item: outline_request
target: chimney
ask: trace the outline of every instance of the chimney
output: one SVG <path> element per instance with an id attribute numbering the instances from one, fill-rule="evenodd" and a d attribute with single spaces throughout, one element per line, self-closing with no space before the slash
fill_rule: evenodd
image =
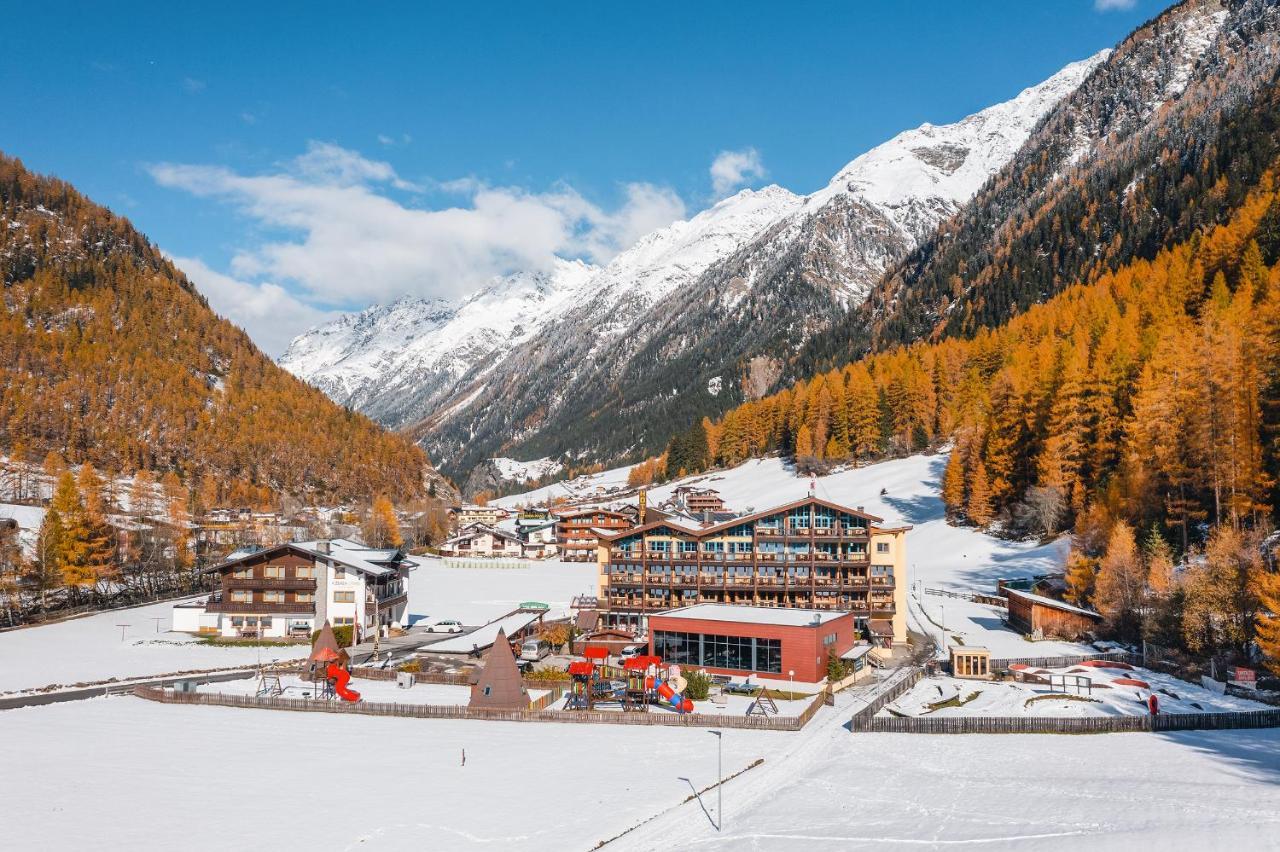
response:
<path id="1" fill-rule="evenodd" d="M 323 554 L 330 554 L 331 550 L 330 540 L 317 541 L 316 549 Z"/>
<path id="2" fill-rule="evenodd" d="M 857 511 L 861 513 L 862 512 L 864 511 L 864 507 L 860 505 L 860 506 L 857 507 Z"/>
<path id="3" fill-rule="evenodd" d="M 708 509 L 703 509 L 703 521 L 704 525 L 710 526 L 712 523 L 712 510 Z"/>

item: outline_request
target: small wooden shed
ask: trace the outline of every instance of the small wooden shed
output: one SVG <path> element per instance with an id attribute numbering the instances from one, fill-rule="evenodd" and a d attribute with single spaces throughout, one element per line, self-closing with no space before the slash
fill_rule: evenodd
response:
<path id="1" fill-rule="evenodd" d="M 1051 637 L 1073 640 L 1079 639 L 1096 629 L 1103 619 L 1100 614 L 1065 602 L 1024 591 L 1007 588 L 1009 624 L 1012 628 L 1022 633 L 1040 637 Z"/>
<path id="2" fill-rule="evenodd" d="M 950 657 L 951 669 L 953 677 L 967 679 L 990 679 L 991 675 L 990 663 L 991 653 L 989 649 L 983 647 L 969 646 L 951 646 L 950 651 Z"/>

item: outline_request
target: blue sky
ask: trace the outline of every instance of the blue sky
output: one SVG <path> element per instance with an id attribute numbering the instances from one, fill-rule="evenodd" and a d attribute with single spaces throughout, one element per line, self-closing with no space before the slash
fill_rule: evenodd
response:
<path id="1" fill-rule="evenodd" d="M 333 313 L 403 294 L 455 297 L 491 274 L 544 263 L 554 253 L 604 261 L 644 231 L 703 208 L 733 187 L 738 173 L 749 186 L 775 182 L 797 192 L 814 191 L 855 155 L 924 120 L 943 124 L 1004 99 L 1116 41 L 1166 5 L 1154 0 L 901 1 L 856 3 L 556 4 L 215 4 L 23 4 L 5 13 L 11 33 L 0 59 L 6 94 L 0 148 L 39 171 L 56 174 L 133 221 L 185 267 L 218 310 L 245 326 L 268 351 L 277 355 L 290 335 Z M 712 162 L 723 152 L 747 152 L 737 168 L 712 173 Z"/>

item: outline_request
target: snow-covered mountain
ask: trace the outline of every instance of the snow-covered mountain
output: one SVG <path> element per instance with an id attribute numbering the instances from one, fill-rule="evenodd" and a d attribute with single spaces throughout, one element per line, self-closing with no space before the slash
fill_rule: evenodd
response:
<path id="1" fill-rule="evenodd" d="M 468 470 L 495 452 L 556 456 L 571 451 L 606 460 L 636 449 L 654 450 L 669 433 L 672 417 L 716 413 L 732 402 L 767 389 L 782 357 L 862 300 L 887 267 L 932 234 L 940 222 L 954 214 L 1013 155 L 1042 117 L 1106 58 L 1106 51 L 1068 67 L 1010 100 L 946 126 L 926 125 L 903 133 L 851 161 L 824 187 L 803 199 L 776 187 L 740 193 L 684 224 L 650 236 L 599 274 L 592 284 L 593 298 L 551 323 L 493 371 L 459 383 L 453 399 L 464 400 L 427 419 L 417 430 L 429 448 L 453 461 L 455 473 Z M 703 262 L 701 266 L 661 264 L 664 286 L 635 287 L 634 282 L 647 279 L 630 268 L 670 241 Z"/>
<path id="2" fill-rule="evenodd" d="M 537 333 L 543 325 L 582 298 L 582 290 L 599 269 L 581 261 L 559 261 L 549 273 L 519 273 L 497 279 L 486 288 L 459 301 L 404 298 L 385 306 L 377 305 L 310 330 L 294 339 L 278 363 L 322 390 L 334 400 L 358 409 L 393 427 L 417 421 L 435 409 L 459 378 L 474 369 L 482 372 L 499 362 L 507 353 Z"/>
<path id="3" fill-rule="evenodd" d="M 449 471 L 458 477 L 494 456 L 610 458 L 640 448 L 651 449 L 668 434 L 670 411 L 715 413 L 736 400 L 765 391 L 782 358 L 862 300 L 886 269 L 928 237 L 1013 156 L 1043 116 L 1106 58 L 1107 51 L 1069 66 L 1012 99 L 948 125 L 927 124 L 900 134 L 846 164 L 826 186 L 804 198 L 777 186 L 739 192 L 686 221 L 652 232 L 598 271 L 582 265 L 562 282 L 517 275 L 458 305 L 406 300 L 342 319 L 298 337 L 280 362 L 336 398 L 394 426 L 410 425 L 435 456 L 451 460 Z"/>
<path id="4" fill-rule="evenodd" d="M 558 324 L 583 328 L 588 351 L 598 337 L 605 340 L 624 331 L 654 303 L 679 288 L 689 286 L 709 265 L 731 253 L 763 228 L 799 206 L 801 199 L 776 185 L 759 190 L 744 190 L 695 216 L 646 235 L 602 269 L 580 261 L 561 261 L 550 274 L 521 273 L 502 278 L 478 293 L 457 302 L 406 298 L 385 306 L 377 305 L 318 327 L 295 338 L 279 363 L 334 398 L 394 427 L 416 422 L 439 410 L 464 407 L 488 373 L 509 363 L 514 350 Z"/>

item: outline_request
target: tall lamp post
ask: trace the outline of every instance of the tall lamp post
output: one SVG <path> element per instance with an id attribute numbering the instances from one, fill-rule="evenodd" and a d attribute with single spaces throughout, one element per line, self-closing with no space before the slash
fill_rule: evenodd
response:
<path id="1" fill-rule="evenodd" d="M 788 674 L 790 679 L 790 690 L 793 696 L 794 694 L 794 678 L 795 674 L 794 670 L 789 670 Z"/>
<path id="2" fill-rule="evenodd" d="M 723 732 L 719 730 L 712 730 L 707 732 L 717 737 L 718 743 L 717 797 L 718 801 L 717 806 L 717 818 L 716 825 L 718 833 L 722 831 L 723 821 L 723 797 L 722 747 L 723 741 Z"/>

